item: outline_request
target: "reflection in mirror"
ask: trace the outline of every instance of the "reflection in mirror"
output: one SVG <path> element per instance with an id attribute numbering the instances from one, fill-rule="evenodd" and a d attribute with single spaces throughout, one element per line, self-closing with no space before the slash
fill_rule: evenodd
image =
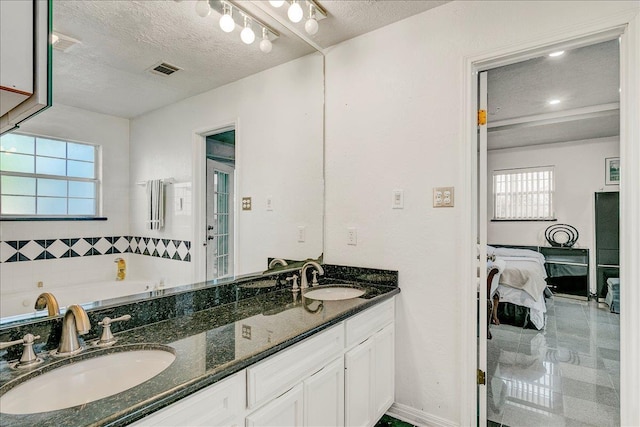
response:
<path id="1" fill-rule="evenodd" d="M 133 295 L 149 295 L 168 291 L 172 288 L 212 279 L 212 284 L 264 271 L 273 256 L 293 261 L 317 257 L 322 251 L 323 203 L 323 56 L 256 7 L 255 15 L 279 33 L 270 54 L 262 53 L 256 44 L 247 47 L 235 33 L 227 34 L 218 28 L 216 10 L 203 19 L 194 12 L 195 1 L 170 2 L 54 1 L 53 29 L 74 42 L 53 53 L 54 106 L 23 124 L 18 133 L 70 144 L 85 144 L 96 152 L 95 215 L 63 221 L 49 219 L 0 221 L 1 317 L 13 321 L 47 315 L 47 311 L 33 309 L 39 295 L 46 291 L 54 295 L 61 308 L 80 303 L 88 308 L 106 304 L 94 302 Z M 207 184 L 207 139 L 234 130 L 234 160 L 225 184 L 219 174 L 213 191 Z M 152 180 L 163 180 L 163 226 L 159 229 L 149 229 L 147 183 Z M 227 207 L 220 199 L 216 219 L 224 213 L 228 221 L 216 223 L 217 240 L 214 247 L 208 241 L 207 200 L 227 198 Z M 181 69 L 169 77 L 148 70 L 163 61 Z M 126 280 L 117 281 L 117 257 L 127 261 Z M 251 198 L 251 209 L 243 208 L 242 199 Z"/>

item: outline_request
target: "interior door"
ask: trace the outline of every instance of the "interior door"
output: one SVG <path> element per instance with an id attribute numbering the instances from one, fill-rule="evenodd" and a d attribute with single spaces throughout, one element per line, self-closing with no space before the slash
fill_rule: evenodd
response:
<path id="1" fill-rule="evenodd" d="M 478 211 L 477 240 L 479 245 L 478 276 L 478 356 L 477 365 L 478 373 L 484 374 L 485 382 L 478 381 L 477 393 L 478 397 L 478 426 L 485 426 L 487 421 L 487 399 L 486 384 L 490 379 L 487 370 L 487 306 L 486 302 L 488 297 L 487 292 L 486 250 L 487 240 L 487 126 L 486 122 L 488 101 L 487 96 L 487 71 L 478 74 L 478 136 L 477 140 L 478 146 L 477 168 L 478 178 L 478 196 L 477 203 Z"/>
<path id="2" fill-rule="evenodd" d="M 233 275 L 234 271 L 234 186 L 234 167 L 207 158 L 206 187 L 206 243 L 206 279 L 211 280 Z"/>

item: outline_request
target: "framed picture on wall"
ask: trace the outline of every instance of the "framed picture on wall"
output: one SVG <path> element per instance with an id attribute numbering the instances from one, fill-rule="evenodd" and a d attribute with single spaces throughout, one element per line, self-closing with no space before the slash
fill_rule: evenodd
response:
<path id="1" fill-rule="evenodd" d="M 620 185 L 620 157 L 614 158 L 605 158 L 605 176 L 606 174 L 605 183 L 607 185 Z"/>

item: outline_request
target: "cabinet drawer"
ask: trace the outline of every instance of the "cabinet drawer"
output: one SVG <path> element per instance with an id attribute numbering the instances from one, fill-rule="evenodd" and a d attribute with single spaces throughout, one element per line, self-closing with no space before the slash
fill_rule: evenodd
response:
<path id="1" fill-rule="evenodd" d="M 243 413 L 245 405 L 245 371 L 241 371 L 188 397 L 133 424 L 137 426 L 177 426 L 181 425 L 198 426 L 227 426 L 238 425 L 238 415 Z"/>
<path id="2" fill-rule="evenodd" d="M 342 323 L 322 333 L 306 340 L 281 353 L 277 354 L 254 366 L 247 369 L 247 390 L 248 407 L 253 408 L 275 397 L 289 389 L 336 357 L 341 354 L 344 346 L 344 328 Z"/>
<path id="3" fill-rule="evenodd" d="M 365 340 L 372 335 L 394 320 L 395 297 L 368 309 L 362 313 L 352 318 L 346 320 L 346 347 L 349 348 Z"/>

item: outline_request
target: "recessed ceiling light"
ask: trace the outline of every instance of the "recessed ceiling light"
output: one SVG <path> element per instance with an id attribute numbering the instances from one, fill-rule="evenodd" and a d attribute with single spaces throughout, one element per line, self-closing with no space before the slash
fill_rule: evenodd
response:
<path id="1" fill-rule="evenodd" d="M 557 57 L 561 56 L 566 52 L 562 51 L 556 51 L 551 53 L 547 56 L 552 57 Z"/>
<path id="2" fill-rule="evenodd" d="M 560 103 L 561 101 L 558 99 L 553 99 L 548 102 L 551 105 L 556 105 Z"/>

